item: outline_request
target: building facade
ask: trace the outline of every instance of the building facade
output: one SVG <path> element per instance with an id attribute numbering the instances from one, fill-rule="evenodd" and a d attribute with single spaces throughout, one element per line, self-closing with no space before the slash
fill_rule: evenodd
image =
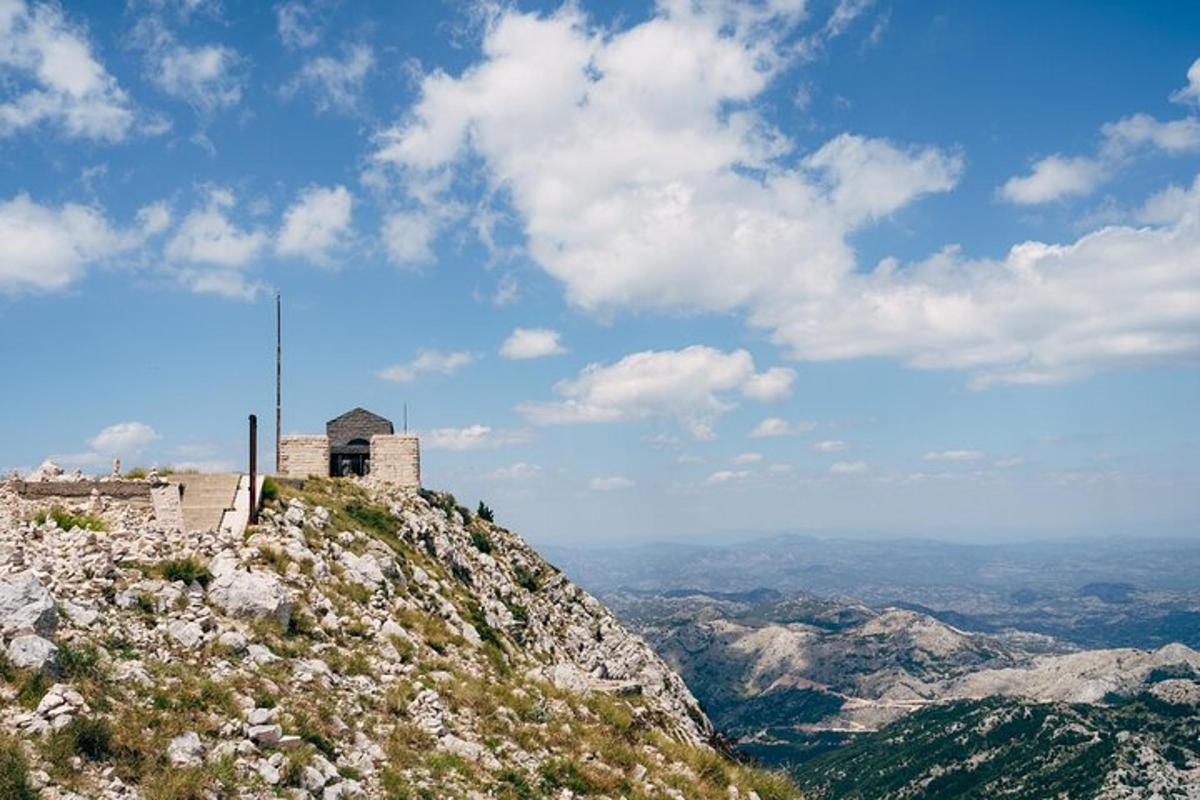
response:
<path id="1" fill-rule="evenodd" d="M 280 477 L 301 478 L 320 476 L 340 477 L 369 475 L 401 486 L 420 488 L 420 462 L 419 439 L 415 434 L 396 434 L 391 420 L 362 408 L 355 408 L 327 422 L 325 435 L 284 435 L 280 441 Z"/>

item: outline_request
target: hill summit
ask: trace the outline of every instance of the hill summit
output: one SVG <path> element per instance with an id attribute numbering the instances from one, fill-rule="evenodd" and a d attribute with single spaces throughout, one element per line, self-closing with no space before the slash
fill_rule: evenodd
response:
<path id="1" fill-rule="evenodd" d="M 642 641 L 511 532 L 460 506 L 447 494 L 402 489 L 366 479 L 314 479 L 267 487 L 261 521 L 243 532 L 164 530 L 145 509 L 96 497 L 69 507 L 22 499 L 9 485 L 0 488 L 0 784 L 0 795 L 9 798 L 456 798 L 739 798 L 781 800 L 798 796 L 783 776 L 735 764 L 711 745 L 712 726 L 681 679 Z"/>

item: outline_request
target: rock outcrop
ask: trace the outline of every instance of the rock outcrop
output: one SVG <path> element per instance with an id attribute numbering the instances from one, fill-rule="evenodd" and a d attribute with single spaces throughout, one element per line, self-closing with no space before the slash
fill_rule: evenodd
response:
<path id="1" fill-rule="evenodd" d="M 709 746 L 712 726 L 683 682 L 648 646 L 511 532 L 468 513 L 449 496 L 348 480 L 315 480 L 283 489 L 246 533 L 160 529 L 148 510 L 102 501 L 89 508 L 103 530 L 65 529 L 0 484 L 0 620 L 7 655 L 0 671 L 0 748 L 14 748 L 42 798 L 276 797 L 315 798 L 393 797 L 484 798 L 530 797 L 783 798 L 796 796 L 783 778 L 731 763 Z"/>

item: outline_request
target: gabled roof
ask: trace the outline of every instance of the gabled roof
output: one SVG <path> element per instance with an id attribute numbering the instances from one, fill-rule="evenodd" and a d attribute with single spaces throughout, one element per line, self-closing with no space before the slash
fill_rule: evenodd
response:
<path id="1" fill-rule="evenodd" d="M 327 426 L 352 419 L 364 418 L 391 426 L 392 424 L 390 420 L 382 416 L 361 407 L 356 407 L 327 422 Z"/>
<path id="2" fill-rule="evenodd" d="M 327 422 L 326 431 L 332 446 L 343 445 L 354 439 L 369 439 L 372 434 L 394 434 L 394 428 L 392 422 L 386 418 L 360 407 L 357 407 Z"/>

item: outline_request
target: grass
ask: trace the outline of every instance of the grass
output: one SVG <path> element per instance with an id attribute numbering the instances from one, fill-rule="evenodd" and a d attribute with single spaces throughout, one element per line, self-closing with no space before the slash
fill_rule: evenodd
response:
<path id="1" fill-rule="evenodd" d="M 0 740 L 0 796 L 6 800 L 36 800 L 38 793 L 33 787 L 29 779 L 27 762 L 18 740 L 4 735 Z"/>
<path id="2" fill-rule="evenodd" d="M 95 646 L 89 643 L 75 645 L 64 641 L 59 647 L 57 656 L 59 672 L 62 679 L 69 682 L 77 682 L 90 679 L 94 680 L 100 677 L 99 655 Z"/>
<path id="3" fill-rule="evenodd" d="M 53 520 L 61 530 L 68 531 L 77 528 L 85 530 L 98 531 L 107 530 L 107 525 L 100 517 L 90 514 L 73 512 L 61 506 L 56 505 L 47 510 L 39 510 L 34 517 L 35 522 L 40 525 L 44 524 L 49 520 Z"/>
<path id="4" fill-rule="evenodd" d="M 108 722 L 103 719 L 77 716 L 62 729 L 52 734 L 48 746 L 51 761 L 60 764 L 66 763 L 71 756 L 79 756 L 87 760 L 95 762 L 109 760 L 113 751 L 113 732 Z"/>
<path id="5" fill-rule="evenodd" d="M 163 579 L 174 582 L 182 582 L 187 584 L 198 583 L 203 587 L 207 587 L 213 576 L 205 566 L 193 557 L 189 556 L 184 558 L 167 560 L 160 562 L 156 565 L 156 570 Z"/>
<path id="6" fill-rule="evenodd" d="M 264 502 L 273 502 L 279 498 L 279 484 L 270 477 L 265 477 L 261 489 L 261 500 Z"/>

